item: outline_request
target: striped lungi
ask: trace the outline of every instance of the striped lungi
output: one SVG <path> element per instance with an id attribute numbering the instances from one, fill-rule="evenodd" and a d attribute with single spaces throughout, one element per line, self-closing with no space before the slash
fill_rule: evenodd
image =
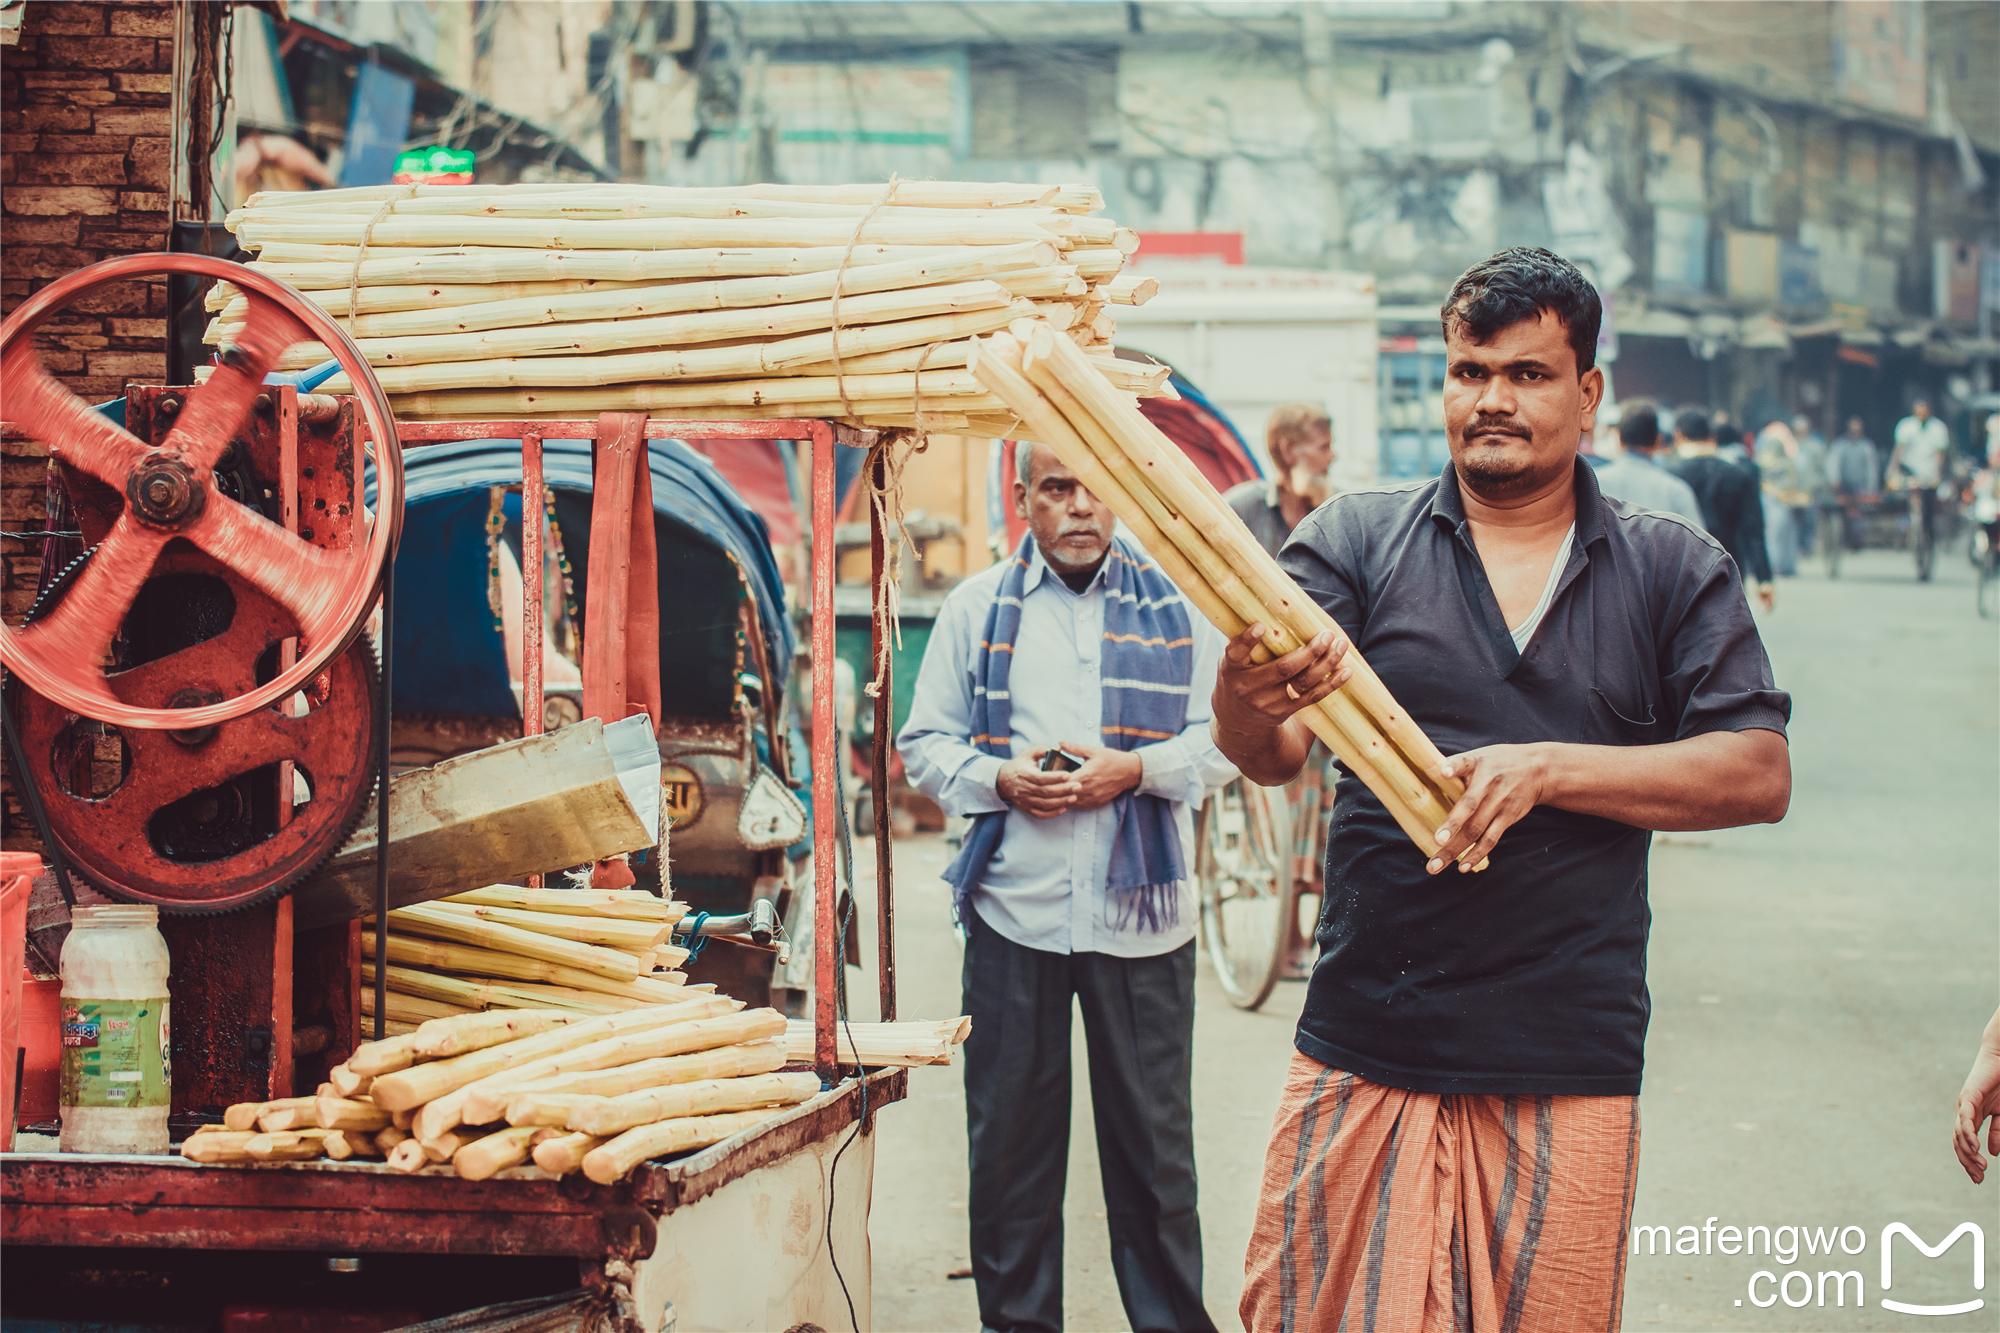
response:
<path id="1" fill-rule="evenodd" d="M 1583 1333 L 1620 1327 L 1626 1231 L 1636 1177 L 1640 1125 L 1636 1096 L 1431 1095 L 1379 1085 L 1294 1053 L 1267 1155 L 1239 1314 L 1250 1333 Z"/>

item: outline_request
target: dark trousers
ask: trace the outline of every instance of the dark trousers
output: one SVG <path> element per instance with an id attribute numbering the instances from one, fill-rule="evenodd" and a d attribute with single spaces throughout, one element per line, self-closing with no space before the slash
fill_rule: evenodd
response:
<path id="1" fill-rule="evenodd" d="M 1020 946 L 987 926 L 973 911 L 963 967 L 963 1011 L 973 1019 L 964 1057 L 971 1172 L 969 1212 L 972 1265 L 983 1328 L 1004 1333 L 1050 1333 L 1063 1327 L 1063 1211 L 1071 1111 L 1072 996 L 1081 1006 L 1088 1048 L 1090 1086 L 1114 1271 L 1133 1333 L 1213 1333 L 1201 1297 L 1201 1254 L 1191 1122 L 1191 1050 L 1195 945 L 1150 958 L 1050 953 Z"/>

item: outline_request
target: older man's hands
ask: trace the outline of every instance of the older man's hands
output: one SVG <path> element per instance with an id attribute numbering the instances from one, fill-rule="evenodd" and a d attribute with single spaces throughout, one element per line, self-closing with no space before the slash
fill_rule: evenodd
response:
<path id="1" fill-rule="evenodd" d="M 1065 742 L 1059 747 L 1087 760 L 1081 769 L 1063 772 L 1041 772 L 1041 760 L 1054 746 L 1042 746 L 1003 764 L 996 783 L 1000 797 L 1011 806 L 1041 820 L 1066 812 L 1094 810 L 1112 802 L 1117 796 L 1138 786 L 1143 777 L 1143 762 L 1137 753 Z"/>

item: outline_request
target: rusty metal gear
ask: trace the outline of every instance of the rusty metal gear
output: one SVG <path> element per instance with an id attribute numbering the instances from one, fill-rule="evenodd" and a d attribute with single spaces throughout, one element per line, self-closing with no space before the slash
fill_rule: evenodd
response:
<path id="1" fill-rule="evenodd" d="M 374 722 L 380 691 L 374 645 L 364 634 L 294 696 L 245 717 L 175 730 L 127 729 L 85 718 L 23 688 L 14 700 L 22 741 L 55 838 L 75 872 L 111 896 L 189 915 L 232 911 L 282 895 L 334 854 L 358 825 L 374 787 Z M 168 552 L 137 596 L 124 628 L 127 668 L 113 676 L 123 696 L 143 706 L 187 710 L 241 692 L 277 674 L 277 652 L 291 632 L 284 612 L 225 567 L 196 551 Z M 280 810 L 281 764 L 290 763 L 310 797 L 287 812 Z"/>

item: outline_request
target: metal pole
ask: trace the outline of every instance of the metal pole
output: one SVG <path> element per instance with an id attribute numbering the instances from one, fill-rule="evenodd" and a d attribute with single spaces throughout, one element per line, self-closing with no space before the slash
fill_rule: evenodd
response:
<path id="1" fill-rule="evenodd" d="M 835 1034 L 840 961 L 837 953 L 835 847 L 839 815 L 836 782 L 837 755 L 834 700 L 835 628 L 833 600 L 835 576 L 835 443 L 830 423 L 815 420 L 811 426 L 813 531 L 811 587 L 812 753 L 814 872 L 815 1008 L 815 1066 L 824 1084 L 831 1086 L 839 1077 Z"/>
<path id="2" fill-rule="evenodd" d="M 377 839 L 375 905 L 375 1040 L 386 1038 L 386 990 L 389 895 L 388 852 L 390 836 L 390 807 L 393 635 L 395 559 L 393 550 L 382 568 L 382 637 L 379 645 L 380 667 L 380 696 L 377 717 Z M 386 516 L 378 515 L 376 521 L 388 521 Z M 377 453 L 386 452 L 386 444 Z"/>
<path id="3" fill-rule="evenodd" d="M 893 673 L 892 644 L 884 634 L 881 613 L 888 594 L 888 550 L 881 506 L 870 504 L 870 516 L 872 661 L 879 677 L 873 704 L 873 733 L 871 780 L 878 904 L 878 969 L 880 1021 L 889 1022 L 897 1018 L 892 881 L 893 852 L 888 794 L 889 770 L 888 757 L 893 731 Z M 887 485 L 886 458 L 878 452 L 872 462 L 871 483 L 879 494 Z"/>
<path id="4" fill-rule="evenodd" d="M 545 490 L 541 436 L 525 432 L 522 438 L 522 514 L 523 518 L 522 567 L 524 591 L 522 692 L 523 737 L 539 736 L 544 730 L 544 688 L 542 644 L 544 639 L 543 514 Z M 529 887 L 541 887 L 544 879 L 540 872 L 529 875 Z"/>

